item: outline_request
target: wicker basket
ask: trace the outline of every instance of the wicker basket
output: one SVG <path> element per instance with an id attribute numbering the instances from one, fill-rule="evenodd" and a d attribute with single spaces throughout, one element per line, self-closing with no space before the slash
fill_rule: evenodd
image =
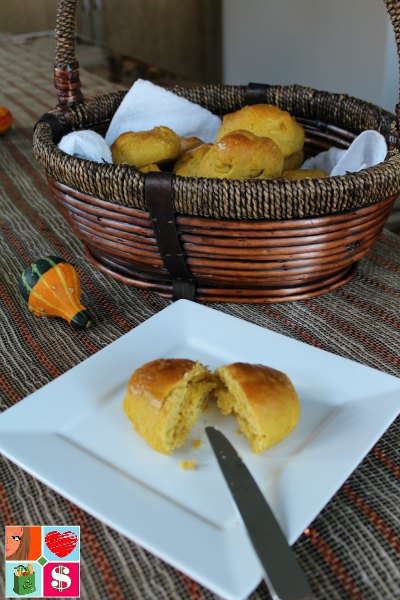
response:
<path id="1" fill-rule="evenodd" d="M 83 243 L 88 257 L 100 270 L 125 283 L 152 290 L 168 298 L 188 298 L 203 302 L 223 301 L 232 302 L 267 303 L 298 300 L 322 294 L 341 286 L 353 276 L 357 264 L 377 238 L 400 191 L 400 167 L 398 123 L 400 112 L 397 104 L 395 116 L 372 104 L 341 94 L 333 94 L 299 86 L 278 86 L 274 85 L 173 87 L 174 92 L 221 115 L 251 103 L 263 102 L 275 104 L 293 114 L 304 126 L 306 132 L 305 153 L 311 155 L 333 146 L 345 149 L 359 132 L 373 128 L 387 136 L 389 151 L 385 161 L 377 166 L 344 176 L 300 181 L 268 180 L 228 180 L 178 177 L 167 173 L 143 174 L 129 165 L 100 164 L 66 155 L 56 147 L 63 134 L 73 130 L 90 128 L 104 134 L 125 93 L 117 92 L 84 100 L 81 91 L 78 64 L 75 57 L 75 18 L 76 0 L 59 0 L 56 33 L 57 39 L 55 84 L 59 100 L 58 108 L 43 115 L 34 128 L 34 153 L 47 178 L 57 205 Z M 399 43 L 400 35 L 400 1 L 385 0 Z"/>

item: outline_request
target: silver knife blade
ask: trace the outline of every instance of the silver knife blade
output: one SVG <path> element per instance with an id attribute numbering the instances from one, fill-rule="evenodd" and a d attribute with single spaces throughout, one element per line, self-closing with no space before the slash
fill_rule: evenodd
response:
<path id="1" fill-rule="evenodd" d="M 281 600 L 310 600 L 314 597 L 307 581 L 271 509 L 250 472 L 227 438 L 218 430 L 208 425 L 205 430 L 217 460 L 231 493 L 232 497 L 247 530 L 249 537 L 261 563 L 273 598 Z"/>

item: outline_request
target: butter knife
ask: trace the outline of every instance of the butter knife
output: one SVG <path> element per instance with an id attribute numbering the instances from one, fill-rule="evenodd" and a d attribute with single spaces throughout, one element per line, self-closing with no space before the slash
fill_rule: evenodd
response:
<path id="1" fill-rule="evenodd" d="M 274 600 L 310 600 L 314 598 L 308 583 L 271 509 L 250 472 L 232 445 L 220 431 L 208 425 L 205 430 L 219 465 L 254 548 L 262 565 L 270 592 Z"/>

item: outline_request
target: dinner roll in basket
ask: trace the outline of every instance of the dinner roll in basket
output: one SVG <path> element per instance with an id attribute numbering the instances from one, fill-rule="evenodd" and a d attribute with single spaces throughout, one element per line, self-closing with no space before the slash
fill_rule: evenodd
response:
<path id="1" fill-rule="evenodd" d="M 217 134 L 217 142 L 228 133 L 238 130 L 244 130 L 249 131 L 258 136 L 271 138 L 279 147 L 284 155 L 285 161 L 284 169 L 295 168 L 301 165 L 303 159 L 304 135 L 304 129 L 288 111 L 282 110 L 277 106 L 269 104 L 256 104 L 252 105 L 247 105 L 240 109 L 234 112 L 226 114 L 223 118 L 223 122 Z"/>
<path id="2" fill-rule="evenodd" d="M 238 130 L 227 134 L 211 147 L 202 158 L 198 167 L 198 176 L 212 178 L 240 179 L 247 178 L 259 178 L 268 179 L 280 176 L 283 170 L 284 158 L 282 153 L 278 146 L 272 139 L 265 137 L 260 137 L 248 131 Z"/>
<path id="3" fill-rule="evenodd" d="M 162 164 L 169 161 L 175 160 L 179 155 L 181 151 L 181 141 L 178 135 L 174 131 L 167 127 L 163 126 L 159 126 L 147 131 L 130 131 L 123 133 L 115 140 L 111 146 L 112 159 L 114 163 L 123 163 L 132 165 L 138 168 L 151 164 Z"/>
<path id="4" fill-rule="evenodd" d="M 201 161 L 205 154 L 209 151 L 213 144 L 208 143 L 206 144 L 202 144 L 192 149 L 187 151 L 180 156 L 173 167 L 173 171 L 176 175 L 188 177 L 195 177 L 199 175 L 199 166 Z"/>

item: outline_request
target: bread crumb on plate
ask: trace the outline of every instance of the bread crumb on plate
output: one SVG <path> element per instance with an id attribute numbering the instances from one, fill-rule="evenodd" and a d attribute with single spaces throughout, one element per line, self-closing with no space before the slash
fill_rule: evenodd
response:
<path id="1" fill-rule="evenodd" d="M 185 460 L 180 462 L 180 467 L 184 470 L 196 470 L 197 468 L 197 462 L 193 460 Z"/>
<path id="2" fill-rule="evenodd" d="M 198 439 L 196 439 L 192 441 L 192 447 L 195 448 L 199 448 L 203 444 L 202 440 Z"/>

